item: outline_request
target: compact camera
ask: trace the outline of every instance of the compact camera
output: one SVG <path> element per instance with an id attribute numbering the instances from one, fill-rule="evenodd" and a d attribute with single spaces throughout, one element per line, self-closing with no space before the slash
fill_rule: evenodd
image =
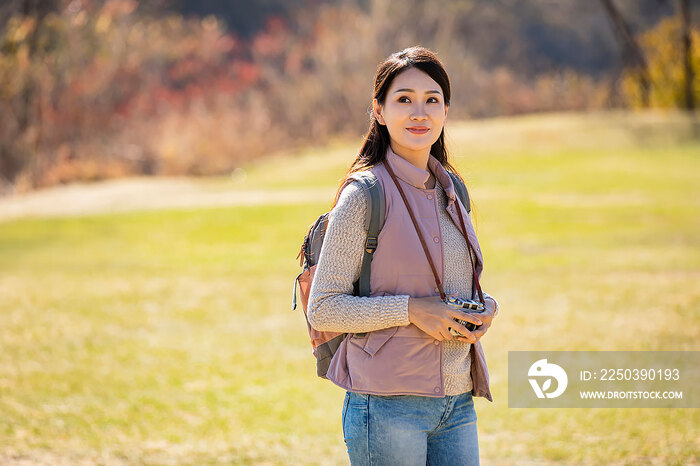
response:
<path id="1" fill-rule="evenodd" d="M 470 299 L 461 299 L 457 297 L 448 297 L 443 301 L 451 307 L 461 310 L 466 310 L 479 312 L 483 312 L 485 308 L 484 304 Z M 477 326 L 470 322 L 455 318 L 454 320 L 465 327 L 470 331 L 474 330 Z M 450 328 L 450 333 L 454 336 L 464 336 L 453 328 Z"/>

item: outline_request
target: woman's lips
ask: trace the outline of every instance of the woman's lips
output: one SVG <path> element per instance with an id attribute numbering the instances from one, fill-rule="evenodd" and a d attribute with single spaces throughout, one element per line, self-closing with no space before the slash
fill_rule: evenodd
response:
<path id="1" fill-rule="evenodd" d="M 420 129 L 416 128 L 407 128 L 408 131 L 414 134 L 424 134 L 428 132 L 429 130 L 429 128 L 424 128 Z"/>

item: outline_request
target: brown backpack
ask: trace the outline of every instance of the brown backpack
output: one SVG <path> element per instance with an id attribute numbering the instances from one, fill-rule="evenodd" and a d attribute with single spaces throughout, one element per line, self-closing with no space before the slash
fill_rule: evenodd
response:
<path id="1" fill-rule="evenodd" d="M 298 257 L 302 271 L 295 279 L 293 297 L 292 310 L 296 309 L 297 304 L 296 293 L 296 287 L 298 282 L 301 295 L 301 301 L 305 316 L 314 355 L 317 361 L 317 375 L 325 379 L 330 362 L 338 347 L 348 333 L 326 332 L 318 331 L 311 326 L 308 320 L 308 301 L 312 282 L 327 227 L 329 211 L 321 215 L 310 227 L 304 239 Z M 376 177 L 370 170 L 350 174 L 349 180 L 355 180 L 359 182 L 367 198 L 368 204 L 365 226 L 367 230 L 367 237 L 362 262 L 360 277 L 354 285 L 354 296 L 370 296 L 370 268 L 373 254 L 377 246 L 377 237 L 384 223 L 385 209 L 385 199 L 381 185 Z"/>

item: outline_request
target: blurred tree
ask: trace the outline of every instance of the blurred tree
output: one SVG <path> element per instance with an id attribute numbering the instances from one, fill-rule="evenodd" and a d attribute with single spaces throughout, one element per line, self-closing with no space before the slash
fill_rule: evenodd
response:
<path id="1" fill-rule="evenodd" d="M 692 64 L 692 36 L 690 31 L 691 25 L 691 7 L 690 0 L 681 0 L 682 30 L 683 53 L 684 69 L 685 93 L 685 109 L 692 111 L 695 107 L 695 99 L 693 90 L 694 76 L 694 72 Z"/>
<path id="2" fill-rule="evenodd" d="M 640 36 L 640 44 L 647 59 L 650 84 L 650 93 L 649 98 L 651 107 L 668 108 L 686 108 L 688 100 L 687 90 L 688 82 L 688 76 L 686 57 L 689 56 L 690 75 L 697 75 L 700 71 L 700 55 L 697 51 L 697 45 L 700 40 L 700 31 L 696 28 L 690 28 L 689 33 L 692 39 L 688 41 L 694 47 L 686 54 L 684 47 L 679 46 L 683 40 L 683 32 L 682 17 L 666 18 L 658 26 Z M 640 107 L 644 106 L 638 87 L 635 83 L 638 79 L 633 68 L 624 72 L 621 84 L 623 94 L 630 105 L 634 107 Z M 695 102 L 700 96 L 700 84 L 694 79 L 691 91 L 693 95 L 689 97 Z"/>
<path id="3" fill-rule="evenodd" d="M 43 130 L 41 106 L 37 104 L 36 94 L 40 91 L 36 76 L 30 70 L 25 67 L 24 79 L 21 79 L 16 92 L 17 97 L 12 108 L 18 135 L 27 135 L 31 124 L 33 129 L 26 141 L 27 145 L 20 145 L 13 141 L 0 145 L 0 192 L 19 173 L 29 157 L 36 153 L 41 142 Z M 0 49 L 1 54 L 16 52 L 26 60 L 35 55 L 37 51 L 40 26 L 48 14 L 58 10 L 58 0 L 22 0 L 7 3 L 4 7 L 7 11 L 18 10 L 23 18 L 21 26 L 17 32 L 22 39 L 22 45 L 16 48 L 18 43 L 6 42 L 1 44 Z M 22 146 L 26 150 L 18 150 Z"/>
<path id="4" fill-rule="evenodd" d="M 262 154 L 301 145 L 320 144 L 331 135 L 359 136 L 368 127 L 373 77 L 377 64 L 390 53 L 418 43 L 437 51 L 450 73 L 453 92 L 451 115 L 455 118 L 492 116 L 538 111 L 584 110 L 608 105 L 614 38 L 609 29 L 602 27 L 606 17 L 599 4 L 542 0 L 443 0 L 439 2 L 374 0 L 269 0 L 265 2 L 222 2 L 107 0 L 9 0 L 0 4 L 0 190 L 21 190 L 76 180 L 93 180 L 132 173 L 155 174 L 222 174 Z M 665 2 L 641 0 L 617 5 L 633 27 L 643 29 L 665 14 Z M 229 18 L 228 28 L 212 12 Z"/>
<path id="5" fill-rule="evenodd" d="M 144 120 L 148 122 L 168 110 L 181 111 L 193 102 L 214 98 L 206 94 L 231 95 L 245 88 L 255 76 L 255 71 L 232 59 L 237 45 L 215 18 L 187 21 L 175 15 L 157 17 L 139 14 L 135 0 L 83 1 L 68 2 L 58 8 L 51 2 L 28 2 L 17 5 L 26 9 L 15 12 L 0 30 L 0 191 L 17 188 L 27 189 L 74 179 L 95 179 L 132 172 L 155 173 L 162 160 L 152 141 L 142 135 L 136 140 L 119 140 L 139 133 L 137 129 L 126 129 L 132 126 L 145 129 Z M 227 155 L 223 150 L 219 160 Z M 179 166 L 191 167 L 188 162 Z"/>
<path id="6" fill-rule="evenodd" d="M 630 28 L 620 12 L 611 0 L 600 0 L 616 31 L 616 36 L 622 44 L 623 54 L 623 62 L 634 69 L 639 81 L 640 92 L 642 105 L 645 107 L 649 106 L 650 81 L 647 63 L 643 53 L 637 42 Z"/>
<path id="7" fill-rule="evenodd" d="M 181 13 L 187 16 L 197 16 L 202 17 L 210 15 L 214 15 L 223 20 L 230 30 L 243 39 L 250 39 L 264 29 L 268 18 L 273 17 L 291 17 L 296 11 L 309 10 L 332 2 L 321 0 L 260 0 L 256 1 L 244 0 L 230 0 L 223 2 L 219 0 L 173 0 L 164 4 L 167 10 Z"/>
<path id="8" fill-rule="evenodd" d="M 139 7 L 155 10 L 159 4 L 169 11 L 202 17 L 213 14 L 225 21 L 230 31 L 244 40 L 250 40 L 265 28 L 267 17 L 280 17 L 286 20 L 300 16 L 315 17 L 326 7 L 339 9 L 353 7 L 372 15 L 374 27 L 384 29 L 400 20 L 408 20 L 418 37 L 432 37 L 435 33 L 463 43 L 485 68 L 507 67 L 533 78 L 546 68 L 569 69 L 595 76 L 602 76 L 619 66 L 614 35 L 605 28 L 606 15 L 595 2 L 560 2 L 549 0 L 441 0 L 437 2 L 370 0 L 272 0 L 256 1 L 232 0 L 225 2 L 213 0 L 154 0 Z M 616 6 L 630 24 L 641 30 L 651 27 L 661 18 L 673 14 L 673 8 L 668 3 L 657 0 L 636 0 L 632 2 L 621 2 Z M 405 27 L 397 32 L 399 39 L 414 34 Z M 298 21 L 287 21 L 293 32 L 299 32 Z M 399 40 L 404 47 L 408 44 Z"/>

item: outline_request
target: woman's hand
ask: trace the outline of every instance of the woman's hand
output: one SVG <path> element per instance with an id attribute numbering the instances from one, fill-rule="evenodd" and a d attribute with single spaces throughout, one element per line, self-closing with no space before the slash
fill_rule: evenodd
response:
<path id="1" fill-rule="evenodd" d="M 475 341 L 462 337 L 457 336 L 454 338 L 460 341 L 474 343 L 480 339 L 486 332 L 490 327 L 494 316 L 495 310 L 495 302 L 491 299 L 485 298 L 485 310 L 482 312 L 477 314 L 482 321 L 484 323 L 472 331 Z"/>
<path id="2" fill-rule="evenodd" d="M 467 337 L 458 337 L 464 341 L 475 343 L 478 339 L 462 325 L 453 320 L 455 317 L 472 323 L 476 325 L 482 325 L 483 319 L 472 314 L 468 314 L 452 308 L 442 301 L 439 296 L 433 296 L 431 297 L 416 298 L 410 297 L 408 305 L 409 321 L 421 330 L 437 340 L 452 340 L 453 337 L 448 328 L 453 328 Z"/>

